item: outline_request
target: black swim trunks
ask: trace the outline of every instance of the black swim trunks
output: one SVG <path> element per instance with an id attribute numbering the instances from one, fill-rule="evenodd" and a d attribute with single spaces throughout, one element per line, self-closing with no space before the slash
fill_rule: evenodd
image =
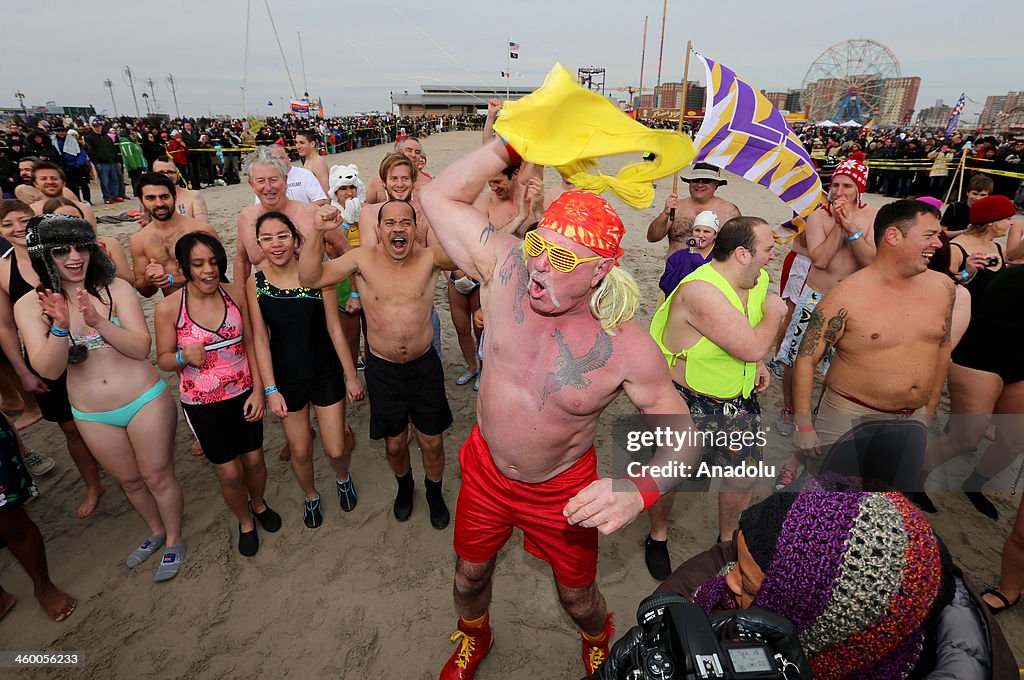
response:
<path id="1" fill-rule="evenodd" d="M 703 438 L 704 443 L 702 460 L 710 465 L 739 466 L 758 463 L 763 460 L 763 450 L 757 442 L 761 421 L 759 402 L 754 394 L 746 398 L 739 396 L 726 400 L 721 400 L 692 391 L 677 383 L 672 383 L 687 403 L 697 431 Z"/>
<path id="2" fill-rule="evenodd" d="M 400 435 L 406 428 L 410 419 L 418 431 L 427 436 L 439 435 L 452 424 L 453 418 L 446 396 L 442 364 L 432 345 L 421 357 L 402 364 L 392 363 L 370 353 L 367 358 L 364 376 L 370 404 L 370 437 L 376 440 Z"/>

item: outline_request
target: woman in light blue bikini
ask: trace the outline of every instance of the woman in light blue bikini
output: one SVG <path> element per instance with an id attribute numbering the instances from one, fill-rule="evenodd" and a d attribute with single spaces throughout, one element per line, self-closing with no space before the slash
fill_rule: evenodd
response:
<path id="1" fill-rule="evenodd" d="M 127 566 L 136 567 L 166 544 L 155 578 L 159 582 L 176 576 L 187 551 L 181 532 L 183 508 L 182 489 L 174 474 L 172 453 L 177 414 L 173 399 L 148 358 L 152 341 L 134 287 L 117 277 L 113 263 L 97 244 L 95 233 L 86 221 L 62 215 L 43 215 L 30 219 L 25 237 L 33 267 L 44 291 L 26 295 L 15 305 L 15 313 L 32 367 L 43 377 L 55 378 L 67 369 L 68 392 L 76 425 L 100 464 L 118 480 L 133 506 L 148 526 L 152 535 L 127 558 Z"/>

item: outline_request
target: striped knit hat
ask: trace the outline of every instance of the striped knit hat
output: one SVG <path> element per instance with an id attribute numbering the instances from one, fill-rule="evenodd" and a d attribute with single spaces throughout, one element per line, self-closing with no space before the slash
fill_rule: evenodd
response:
<path id="1" fill-rule="evenodd" d="M 800 494 L 776 494 L 744 512 L 739 523 L 751 555 L 766 575 L 751 605 L 777 613 L 793 622 L 816 679 L 865 678 L 907 678 L 922 655 L 927 620 L 944 596 L 943 561 L 939 542 L 922 513 L 902 495 L 894 492 L 824 491 L 812 480 Z M 708 612 L 736 607 L 723 576 L 704 584 L 694 599 Z"/>

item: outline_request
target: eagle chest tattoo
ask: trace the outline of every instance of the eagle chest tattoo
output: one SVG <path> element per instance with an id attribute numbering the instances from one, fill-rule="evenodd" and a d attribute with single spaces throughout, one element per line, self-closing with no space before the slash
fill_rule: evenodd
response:
<path id="1" fill-rule="evenodd" d="M 556 329 L 555 336 L 558 346 L 558 355 L 555 360 L 555 367 L 545 378 L 541 403 L 538 410 L 542 410 L 549 395 L 559 391 L 564 387 L 572 387 L 578 389 L 585 389 L 591 385 L 592 380 L 585 375 L 605 366 L 612 354 L 613 346 L 611 338 L 605 332 L 598 332 L 593 346 L 581 356 L 575 357 L 560 330 Z"/>

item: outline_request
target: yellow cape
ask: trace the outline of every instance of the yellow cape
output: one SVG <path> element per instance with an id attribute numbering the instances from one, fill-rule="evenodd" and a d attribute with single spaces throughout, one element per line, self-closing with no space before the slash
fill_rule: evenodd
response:
<path id="1" fill-rule="evenodd" d="M 505 102 L 494 128 L 526 161 L 556 167 L 565 179 L 580 189 L 600 193 L 610 189 L 630 206 L 640 209 L 650 206 L 654 198 L 653 180 L 676 173 L 689 164 L 697 153 L 688 136 L 675 131 L 650 129 L 623 113 L 609 100 L 579 85 L 571 73 L 560 64 L 556 64 L 548 74 L 542 87 L 518 101 Z M 596 157 L 630 152 L 655 154 L 653 160 L 625 165 L 615 177 L 587 172 Z"/>

